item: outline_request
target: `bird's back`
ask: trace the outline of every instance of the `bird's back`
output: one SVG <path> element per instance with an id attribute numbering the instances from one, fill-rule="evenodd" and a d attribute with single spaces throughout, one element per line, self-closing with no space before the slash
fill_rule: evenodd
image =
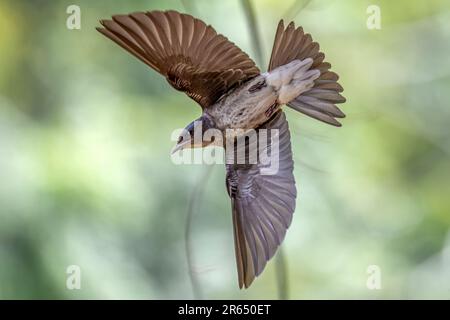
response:
<path id="1" fill-rule="evenodd" d="M 272 105 L 276 102 L 277 96 L 272 87 L 267 86 L 264 75 L 259 75 L 240 86 L 231 90 L 223 96 L 212 106 L 205 111 L 213 117 L 218 128 L 222 130 L 229 129 L 248 129 L 255 128 L 268 120 L 265 114 L 264 114 L 268 107 Z"/>
<path id="2" fill-rule="evenodd" d="M 310 70 L 313 60 L 309 58 L 302 60 L 294 60 L 271 71 L 262 74 L 231 90 L 206 111 L 214 118 L 219 129 L 255 129 L 270 119 L 281 106 L 290 102 L 299 96 L 304 92 L 309 90 L 314 86 L 314 82 L 320 75 L 320 71 L 316 70 Z"/>

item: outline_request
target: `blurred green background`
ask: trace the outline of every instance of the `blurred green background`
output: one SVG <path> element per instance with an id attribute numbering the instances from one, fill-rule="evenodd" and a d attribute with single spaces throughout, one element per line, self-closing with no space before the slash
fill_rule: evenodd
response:
<path id="1" fill-rule="evenodd" d="M 201 114 L 194 102 L 172 89 L 163 78 L 94 30 L 99 19 L 140 10 L 173 9 L 193 14 L 209 23 L 255 58 L 243 5 L 239 0 L 215 1 L 142 1 L 12 1 L 0 0 L 0 298 L 184 299 L 193 297 L 186 259 L 184 232 L 188 205 L 194 189 L 200 180 L 207 183 L 196 204 L 192 224 L 192 252 L 194 273 L 204 298 L 241 299 L 277 298 L 276 265 L 273 261 L 247 291 L 238 290 L 229 200 L 224 187 L 224 166 L 214 165 L 209 179 L 205 180 L 206 165 L 175 166 L 170 160 L 171 134 Z M 290 18 L 313 35 L 340 76 L 348 102 L 342 107 L 347 116 L 339 130 L 287 109 L 292 135 L 299 196 L 293 222 L 283 245 L 290 299 L 386 298 L 450 298 L 450 4 L 449 0 L 414 1 L 335 1 L 321 0 L 303 1 L 253 0 L 263 47 L 264 70 L 269 56 L 278 19 Z M 66 290 L 66 267 L 77 264 L 81 269 L 81 290 Z M 81 30 L 66 29 L 67 7 L 73 3 L 81 7 Z M 368 30 L 366 9 L 371 3 L 381 6 L 381 30 Z M 382 290 L 369 290 L 366 286 L 368 265 L 380 266 Z"/>

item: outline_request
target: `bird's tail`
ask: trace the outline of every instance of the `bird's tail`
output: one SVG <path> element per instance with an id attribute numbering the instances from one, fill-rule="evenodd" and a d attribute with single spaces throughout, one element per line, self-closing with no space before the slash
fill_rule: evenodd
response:
<path id="1" fill-rule="evenodd" d="M 272 71 L 277 71 L 281 68 L 286 68 L 279 74 L 285 76 L 289 70 L 294 76 L 290 78 L 289 74 L 285 79 L 292 83 L 288 85 L 284 84 L 286 90 L 279 90 L 280 103 L 286 103 L 290 107 L 313 118 L 335 126 L 342 126 L 335 118 L 343 118 L 346 116 L 335 104 L 346 102 L 345 98 L 340 94 L 343 90 L 342 86 L 338 83 L 339 76 L 335 73 L 329 70 L 331 67 L 330 63 L 324 61 L 325 56 L 319 49 L 319 43 L 313 42 L 310 34 L 305 34 L 302 27 L 296 28 L 292 21 L 286 29 L 282 19 L 278 26 L 268 70 L 270 75 L 277 73 Z M 281 80 L 274 78 L 271 79 L 275 82 Z"/>

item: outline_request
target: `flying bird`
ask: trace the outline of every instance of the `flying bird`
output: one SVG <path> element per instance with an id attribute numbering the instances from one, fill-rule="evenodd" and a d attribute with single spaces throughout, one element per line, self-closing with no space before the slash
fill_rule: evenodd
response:
<path id="1" fill-rule="evenodd" d="M 97 30 L 166 78 L 171 86 L 184 93 L 199 104 L 202 109 L 201 117 L 189 124 L 185 129 L 189 134 L 180 137 L 173 151 L 189 148 L 203 147 L 214 145 L 214 141 L 194 141 L 194 131 L 200 126 L 203 133 L 209 129 L 216 129 L 222 132 L 233 129 L 244 129 L 239 132 L 276 130 L 277 146 L 270 138 L 264 148 L 277 158 L 277 170 L 269 174 L 263 172 L 271 165 L 259 157 L 251 163 L 245 158 L 243 164 L 235 160 L 226 164 L 226 185 L 231 201 L 235 249 L 239 287 L 248 288 L 256 277 L 261 274 L 266 264 L 273 256 L 281 243 L 292 220 L 297 193 L 294 176 L 290 134 L 286 117 L 281 108 L 285 105 L 308 116 L 334 126 L 341 126 L 337 119 L 346 117 L 343 112 L 335 105 L 346 101 L 340 93 L 344 90 L 338 82 L 338 75 L 330 70 L 331 66 L 312 37 L 300 27 L 296 28 L 292 21 L 286 28 L 282 19 L 279 23 L 276 32 L 270 61 L 267 72 L 262 73 L 251 58 L 233 43 L 204 22 L 189 15 L 173 11 L 135 12 L 127 15 L 115 15 L 109 20 L 100 20 L 101 26 Z M 233 140 L 231 153 L 235 154 L 238 149 L 238 142 L 245 134 L 237 134 L 227 138 Z M 243 145 L 246 150 L 263 144 L 246 139 Z"/>

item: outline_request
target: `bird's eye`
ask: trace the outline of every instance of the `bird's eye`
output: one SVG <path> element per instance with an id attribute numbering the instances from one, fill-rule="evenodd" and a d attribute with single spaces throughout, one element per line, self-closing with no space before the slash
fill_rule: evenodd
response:
<path id="1" fill-rule="evenodd" d="M 178 139 L 178 143 L 177 141 L 178 144 L 182 142 L 183 140 L 183 136 L 180 136 Z"/>

